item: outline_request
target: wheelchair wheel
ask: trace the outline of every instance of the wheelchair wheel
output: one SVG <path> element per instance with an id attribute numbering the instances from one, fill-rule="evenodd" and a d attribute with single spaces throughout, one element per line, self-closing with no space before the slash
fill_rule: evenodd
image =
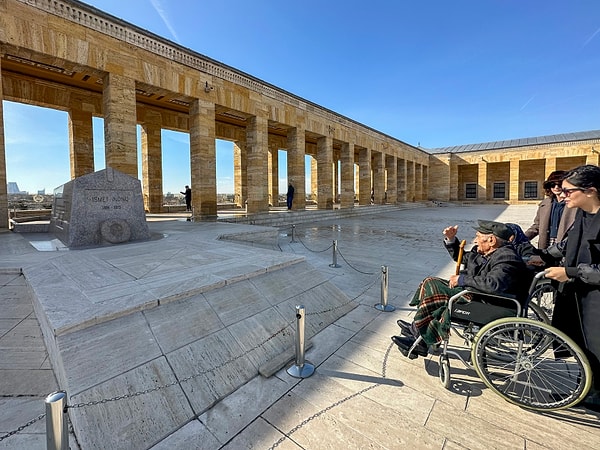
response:
<path id="1" fill-rule="evenodd" d="M 551 323 L 551 318 L 547 314 L 546 309 L 534 302 L 530 302 L 528 306 L 528 312 L 527 317 L 533 320 L 543 322 L 549 324 Z"/>
<path id="2" fill-rule="evenodd" d="M 592 379 L 592 372 L 587 358 L 574 341 L 560 331 L 546 323 L 526 318 L 504 318 L 492 322 L 483 327 L 474 338 L 472 349 L 472 359 L 474 367 L 486 386 L 513 404 L 529 409 L 542 411 L 567 408 L 576 404 L 586 395 L 590 388 Z"/>
<path id="3" fill-rule="evenodd" d="M 534 305 L 544 312 L 545 316 L 549 319 L 547 323 L 549 323 L 552 318 L 556 293 L 556 289 L 549 283 L 543 283 L 536 288 L 534 292 L 530 296 L 530 307 Z"/>
<path id="4" fill-rule="evenodd" d="M 449 359 L 447 355 L 440 355 L 438 364 L 439 364 L 438 368 L 438 372 L 440 380 L 445 389 L 450 389 L 451 380 L 450 367 Z"/>

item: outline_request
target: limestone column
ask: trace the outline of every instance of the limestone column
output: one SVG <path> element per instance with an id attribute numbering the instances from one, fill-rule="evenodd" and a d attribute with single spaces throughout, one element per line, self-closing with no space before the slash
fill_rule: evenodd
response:
<path id="1" fill-rule="evenodd" d="M 487 199 L 487 181 L 488 163 L 485 161 L 479 161 L 478 166 L 478 177 L 477 200 L 480 202 L 485 202 Z"/>
<path id="2" fill-rule="evenodd" d="M 163 201 L 162 164 L 162 118 L 159 112 L 149 110 L 145 112 L 144 122 L 142 123 L 141 140 L 142 172 L 142 188 L 144 200 L 144 206 L 147 212 L 158 213 L 162 212 Z"/>
<path id="3" fill-rule="evenodd" d="M 385 164 L 384 157 L 383 153 L 379 152 L 373 152 L 372 156 L 373 162 L 373 178 L 374 200 L 375 204 L 383 204 L 384 200 L 385 180 Z"/>
<path id="4" fill-rule="evenodd" d="M 9 225 L 8 212 L 8 204 L 7 181 L 6 168 L 4 127 L 3 104 L 2 77 L 2 68 L 0 65 L 0 229 L 8 229 Z"/>
<path id="5" fill-rule="evenodd" d="M 407 161 L 407 202 L 415 202 L 416 198 L 415 197 L 415 161 Z"/>
<path id="6" fill-rule="evenodd" d="M 311 165 L 311 186 L 312 200 L 318 203 L 318 184 L 319 186 L 318 180 L 317 159 L 311 155 L 310 163 Z"/>
<path id="7" fill-rule="evenodd" d="M 459 165 L 457 161 L 458 158 L 453 158 L 451 154 L 449 154 L 450 178 L 449 177 L 450 188 L 449 186 L 450 201 L 458 201 L 459 197 Z"/>
<path id="8" fill-rule="evenodd" d="M 551 173 L 556 170 L 556 157 L 547 157 L 545 160 L 545 179 L 547 179 L 550 174 Z"/>
<path id="9" fill-rule="evenodd" d="M 288 180 L 295 188 L 293 204 L 293 210 L 305 209 L 306 205 L 305 170 L 305 157 L 306 153 L 305 132 L 303 124 L 297 126 L 288 130 L 287 137 L 287 166 Z"/>
<path id="10" fill-rule="evenodd" d="M 596 165 L 600 165 L 600 153 L 598 153 L 592 146 L 592 153 L 587 155 L 586 156 L 586 164 Z"/>
<path id="11" fill-rule="evenodd" d="M 81 100 L 77 99 L 71 103 L 68 113 L 69 142 L 70 156 L 70 171 L 72 179 L 94 172 L 93 124 L 92 117 L 92 113 L 83 109 Z"/>
<path id="12" fill-rule="evenodd" d="M 367 148 L 364 148 L 359 151 L 359 205 L 369 205 L 371 196 L 371 150 Z"/>
<path id="13" fill-rule="evenodd" d="M 134 80 L 109 72 L 103 79 L 103 103 L 104 123 L 105 153 L 106 167 L 111 167 L 138 179 L 137 144 L 136 115 L 136 97 Z"/>
<path id="14" fill-rule="evenodd" d="M 355 202 L 359 200 L 358 199 L 360 194 L 360 185 L 359 187 L 360 181 L 360 169 L 359 165 L 355 163 L 354 168 L 354 181 L 355 199 L 354 197 Z"/>
<path id="15" fill-rule="evenodd" d="M 422 166 L 422 199 L 424 200 L 428 200 L 430 199 L 429 192 L 429 167 L 427 166 Z"/>
<path id="16" fill-rule="evenodd" d="M 407 160 L 401 157 L 398 161 L 397 179 L 398 201 L 401 202 L 407 202 Z"/>
<path id="17" fill-rule="evenodd" d="M 353 208 L 354 204 L 354 143 L 343 143 L 341 149 L 340 155 L 341 165 L 341 185 L 340 208 Z"/>
<path id="18" fill-rule="evenodd" d="M 268 211 L 268 169 L 267 164 L 268 142 L 268 121 L 266 115 L 261 114 L 248 119 L 246 133 L 248 162 L 247 166 L 248 188 L 248 195 L 247 212 L 251 214 Z"/>
<path id="19" fill-rule="evenodd" d="M 269 205 L 274 206 L 279 206 L 279 176 L 278 163 L 279 149 L 276 144 L 269 143 L 268 147 L 267 162 L 268 170 L 267 168 L 268 178 L 268 191 Z"/>
<path id="20" fill-rule="evenodd" d="M 215 113 L 215 105 L 211 102 L 194 99 L 190 105 L 189 123 L 190 127 L 190 155 L 191 177 L 193 220 L 199 220 L 213 218 L 217 216 L 216 158 Z"/>
<path id="21" fill-rule="evenodd" d="M 520 160 L 518 159 L 510 159 L 509 168 L 509 203 L 517 202 L 519 199 L 519 186 L 520 182 L 519 178 Z"/>
<path id="22" fill-rule="evenodd" d="M 416 163 L 415 164 L 415 200 L 418 201 L 422 201 L 422 193 L 423 195 L 422 185 L 423 181 L 422 172 L 423 167 L 422 164 Z"/>
<path id="23" fill-rule="evenodd" d="M 317 209 L 333 209 L 333 191 L 332 187 L 333 173 L 333 139 L 329 136 L 324 136 L 317 139 L 317 169 L 318 191 Z"/>
<path id="24" fill-rule="evenodd" d="M 247 155 L 245 150 L 246 146 L 245 141 L 235 141 L 233 147 L 234 177 L 234 201 L 237 207 L 245 208 L 245 202 L 247 198 Z"/>
<path id="25" fill-rule="evenodd" d="M 397 158 L 392 155 L 386 155 L 386 164 L 387 182 L 386 184 L 387 202 L 393 204 L 397 204 L 398 195 L 397 184 L 398 186 L 397 173 Z"/>

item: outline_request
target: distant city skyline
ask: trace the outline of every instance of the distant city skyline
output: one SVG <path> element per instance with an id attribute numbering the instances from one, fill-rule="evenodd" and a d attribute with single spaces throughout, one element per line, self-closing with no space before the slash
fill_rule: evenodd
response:
<path id="1" fill-rule="evenodd" d="M 600 3 L 596 0 L 531 0 L 526 2 L 465 0 L 461 2 L 398 2 L 380 1 L 367 5 L 356 0 L 306 0 L 300 8 L 295 2 L 248 2 L 237 0 L 214 2 L 147 0 L 87 0 L 91 6 L 221 62 L 412 145 L 429 149 L 441 147 L 534 137 L 599 129 L 600 113 L 598 102 L 600 91 Z M 20 190 L 48 192 L 70 180 L 70 173 L 67 113 L 3 100 L 7 180 L 18 182 Z M 163 130 L 163 192 L 181 192 L 190 181 L 189 134 Z M 216 141 L 217 193 L 233 193 L 233 150 L 230 142 Z M 104 168 L 103 119 L 94 118 L 95 171 Z M 287 188 L 286 163 L 279 161 L 279 190 Z M 306 192 L 310 192 L 310 167 L 307 167 Z M 302 27 L 290 27 L 291 17 Z"/>

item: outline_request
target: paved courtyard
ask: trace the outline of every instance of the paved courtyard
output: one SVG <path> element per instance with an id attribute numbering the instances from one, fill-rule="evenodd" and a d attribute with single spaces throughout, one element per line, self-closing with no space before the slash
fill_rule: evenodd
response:
<path id="1" fill-rule="evenodd" d="M 304 259 L 320 276 L 342 290 L 355 308 L 312 337 L 305 359 L 316 366 L 315 374 L 305 379 L 292 378 L 283 368 L 268 378 L 259 375 L 151 448 L 158 449 L 337 449 L 341 448 L 528 449 L 600 448 L 600 414 L 579 407 L 551 413 L 533 413 L 511 405 L 489 391 L 471 370 L 452 360 L 453 381 L 448 391 L 439 383 L 436 355 L 408 361 L 391 343 L 390 336 L 398 333 L 397 318 L 410 318 L 413 309 L 406 306 L 419 282 L 428 275 L 447 276 L 455 269 L 441 243 L 441 231 L 445 226 L 459 224 L 459 238 L 473 239 L 472 225 L 477 218 L 513 222 L 527 228 L 535 213 L 535 206 L 449 206 L 408 209 L 388 208 L 377 214 L 299 224 L 279 228 L 277 243 L 247 242 L 253 249 L 267 255 L 277 252 Z M 0 438 L 44 413 L 43 397 L 58 388 L 31 302 L 31 293 L 18 267 L 47 260 L 49 252 L 38 252 L 22 237 L 8 232 L 0 236 Z M 0 442 L 0 449 L 45 449 L 44 420 L 39 421 Z M 213 238 L 237 225 L 155 221 L 149 223 L 153 232 L 182 233 L 203 230 Z M 396 309 L 385 313 L 374 307 L 382 302 L 381 277 L 382 266 L 387 268 L 389 284 L 387 302 Z M 297 284 L 311 285 L 311 280 L 302 278 L 307 271 L 299 271 Z M 305 321 L 320 320 L 307 309 Z M 132 448 L 124 438 L 117 448 Z M 219 240 L 218 244 L 227 250 L 231 243 Z M 70 444 L 75 449 L 79 444 L 72 434 Z M 123 246 L 123 254 L 131 253 L 131 246 Z M 103 448 L 101 442 L 89 448 Z M 335 240 L 338 252 L 332 252 Z"/>

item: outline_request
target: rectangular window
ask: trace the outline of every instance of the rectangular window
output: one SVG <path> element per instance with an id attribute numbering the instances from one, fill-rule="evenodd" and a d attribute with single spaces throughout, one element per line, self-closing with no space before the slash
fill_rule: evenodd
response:
<path id="1" fill-rule="evenodd" d="M 538 183 L 535 181 L 525 181 L 524 184 L 524 198 L 527 199 L 537 199 L 538 197 Z"/>
<path id="2" fill-rule="evenodd" d="M 493 199 L 506 199 L 506 186 L 505 182 L 494 182 L 493 185 Z"/>
<path id="3" fill-rule="evenodd" d="M 477 184 L 475 183 L 466 183 L 465 186 L 465 198 L 468 199 L 476 199 L 477 197 Z"/>

